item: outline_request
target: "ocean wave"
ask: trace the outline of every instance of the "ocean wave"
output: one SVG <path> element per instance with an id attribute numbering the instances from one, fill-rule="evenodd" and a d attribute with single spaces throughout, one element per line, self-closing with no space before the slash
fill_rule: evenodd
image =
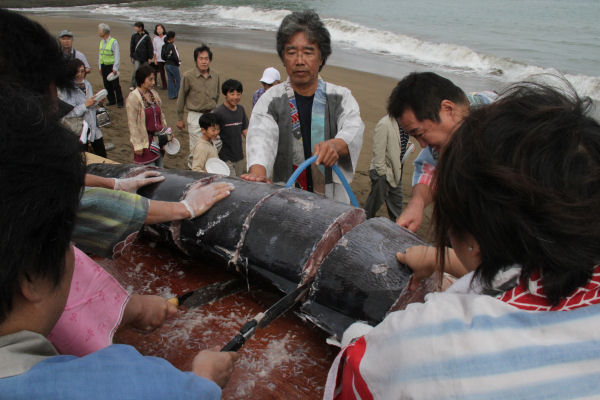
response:
<path id="1" fill-rule="evenodd" d="M 254 27 L 266 30 L 276 31 L 284 17 L 292 12 L 284 9 L 271 10 L 265 9 L 258 9 L 248 6 L 233 7 L 219 6 L 217 7 L 211 7 L 215 15 L 225 21 L 235 21 L 238 27 L 242 27 L 249 23 Z"/>
<path id="2" fill-rule="evenodd" d="M 479 53 L 465 46 L 448 43 L 437 43 L 425 41 L 410 36 L 372 28 L 344 20 L 336 19 L 324 19 L 334 42 L 341 43 L 356 48 L 397 57 L 410 62 L 468 72 L 472 72 L 482 75 L 492 75 L 496 78 L 506 82 L 513 82 L 525 80 L 535 75 L 548 74 L 563 76 L 569 81 L 581 96 L 588 96 L 600 101 L 600 77 L 594 77 L 578 74 L 564 74 L 556 69 L 525 64 L 512 59 Z"/>
<path id="3" fill-rule="evenodd" d="M 369 27 L 343 19 L 331 18 L 324 18 L 324 22 L 328 28 L 335 44 L 368 52 L 385 55 L 396 59 L 449 70 L 493 77 L 504 82 L 513 82 L 526 79 L 533 75 L 548 73 L 562 75 L 556 69 L 525 64 L 513 59 L 480 53 L 462 45 L 447 43 L 435 43 L 399 33 Z M 229 27 L 237 29 L 256 29 L 270 31 L 276 31 L 282 20 L 290 11 L 283 9 L 264 9 L 247 6 L 221 6 L 209 5 L 180 8 L 154 7 L 135 7 L 135 3 L 125 5 L 103 5 L 71 7 L 50 7 L 27 10 L 43 12 L 59 12 L 79 10 L 97 14 L 111 15 L 125 19 L 209 27 Z M 600 77 L 572 74 L 564 74 L 565 78 L 571 83 L 580 95 L 588 96 L 600 101 Z"/>

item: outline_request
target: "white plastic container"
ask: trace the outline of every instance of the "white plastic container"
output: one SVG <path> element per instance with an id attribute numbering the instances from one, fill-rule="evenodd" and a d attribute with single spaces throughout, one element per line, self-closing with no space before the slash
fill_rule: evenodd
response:
<path id="1" fill-rule="evenodd" d="M 206 161 L 205 168 L 208 173 L 217 174 L 226 176 L 230 176 L 230 170 L 228 166 L 225 162 L 218 158 L 210 158 Z"/>
<path id="2" fill-rule="evenodd" d="M 105 98 L 106 98 L 108 93 L 106 89 L 103 89 L 99 91 L 93 96 L 95 101 L 98 102 Z"/>
<path id="3" fill-rule="evenodd" d="M 114 71 L 109 74 L 108 75 L 106 79 L 109 81 L 112 81 L 118 78 L 120 74 L 118 70 L 115 75 Z"/>
<path id="4" fill-rule="evenodd" d="M 171 155 L 174 155 L 178 153 L 180 149 L 180 142 L 175 138 L 174 138 L 166 144 L 163 147 L 166 152 Z"/>

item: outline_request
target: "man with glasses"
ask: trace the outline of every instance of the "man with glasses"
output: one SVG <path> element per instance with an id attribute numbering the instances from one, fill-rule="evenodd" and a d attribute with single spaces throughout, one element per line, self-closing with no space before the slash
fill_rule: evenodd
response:
<path id="1" fill-rule="evenodd" d="M 309 10 L 290 14 L 283 19 L 277 34 L 277 51 L 286 69 L 288 80 L 271 88 L 262 95 L 253 109 L 248 129 L 246 150 L 247 156 L 248 173 L 240 177 L 249 181 L 269 181 L 271 176 L 275 182 L 286 181 L 297 166 L 314 154 L 319 154 L 316 163 L 304 171 L 298 180 L 303 189 L 323 194 L 337 201 L 349 203 L 349 197 L 331 169 L 336 162 L 348 181 L 352 180 L 362 144 L 364 125 L 360 117 L 359 106 L 348 89 L 321 80 L 319 74 L 331 52 L 330 34 L 316 13 Z"/>

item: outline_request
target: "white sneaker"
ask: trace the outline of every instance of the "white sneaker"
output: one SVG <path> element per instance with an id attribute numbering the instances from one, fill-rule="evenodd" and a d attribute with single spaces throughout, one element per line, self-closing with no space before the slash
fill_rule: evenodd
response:
<path id="1" fill-rule="evenodd" d="M 115 144 L 111 143 L 106 143 L 105 146 L 105 150 L 108 151 L 109 151 L 115 148 Z"/>
<path id="2" fill-rule="evenodd" d="M 135 88 L 133 87 L 129 87 L 130 92 L 131 91 L 135 90 Z"/>

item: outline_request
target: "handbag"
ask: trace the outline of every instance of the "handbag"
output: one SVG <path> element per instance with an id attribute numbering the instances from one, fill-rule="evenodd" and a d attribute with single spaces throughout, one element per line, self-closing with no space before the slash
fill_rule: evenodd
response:
<path id="1" fill-rule="evenodd" d="M 65 127 L 74 134 L 78 136 L 79 137 L 82 131 L 83 127 L 83 123 L 84 117 L 82 116 L 80 117 L 63 117 L 60 121 L 64 127 Z"/>
<path id="2" fill-rule="evenodd" d="M 149 147 L 144 149 L 141 155 L 134 154 L 134 164 L 146 164 L 151 163 L 157 160 L 160 156 L 160 149 L 157 144 L 153 140 L 153 136 L 149 134 L 148 137 L 149 143 Z"/>
<path id="3" fill-rule="evenodd" d="M 99 128 L 107 126 L 111 124 L 111 120 L 108 112 L 105 108 L 99 107 L 96 110 L 96 124 Z"/>

